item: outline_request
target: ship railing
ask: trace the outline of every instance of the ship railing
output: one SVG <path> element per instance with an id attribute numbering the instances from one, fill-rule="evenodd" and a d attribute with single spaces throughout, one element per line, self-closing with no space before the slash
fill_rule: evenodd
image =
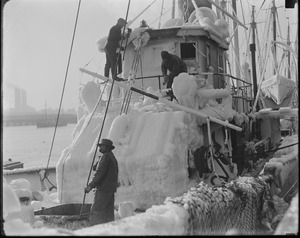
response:
<path id="1" fill-rule="evenodd" d="M 158 82 L 158 87 L 160 91 L 161 89 L 161 78 L 164 76 L 162 75 L 155 75 L 151 76 L 146 76 L 140 77 L 136 77 L 135 80 L 141 80 L 155 78 L 153 79 L 157 78 Z"/>
<path id="2" fill-rule="evenodd" d="M 229 84 L 231 85 L 231 93 L 233 100 L 233 105 L 235 109 L 239 109 L 241 107 L 242 111 L 244 112 L 248 112 L 250 107 L 253 105 L 254 98 L 252 94 L 252 85 L 251 83 L 244 80 L 236 77 L 229 74 L 223 73 L 203 73 L 206 74 L 210 74 L 218 76 L 223 76 L 216 79 L 222 82 L 218 83 L 225 86 L 223 87 L 226 87 L 228 83 Z M 236 82 L 233 81 L 235 80 Z"/>
<path id="3" fill-rule="evenodd" d="M 239 108 L 239 105 L 241 105 L 244 112 L 248 111 L 251 106 L 252 106 L 254 99 L 252 95 L 252 84 L 242 79 L 236 77 L 229 74 L 221 73 L 188 73 L 191 75 L 204 75 L 223 76 L 221 77 L 216 78 L 221 81 L 219 85 L 224 85 L 224 89 L 226 87 L 228 83 L 230 83 L 231 87 L 231 94 L 233 99 L 233 103 L 235 108 Z M 162 89 L 161 83 L 162 83 L 161 79 L 164 75 L 150 75 L 152 76 L 136 77 L 135 80 L 153 79 L 157 79 L 159 91 L 160 90 Z M 230 82 L 229 81 L 229 79 L 233 79 Z M 236 82 L 233 81 L 235 80 Z"/>
<path id="4" fill-rule="evenodd" d="M 239 78 L 230 75 L 226 75 L 229 77 L 236 80 L 236 84 L 235 86 L 233 79 L 231 82 L 231 93 L 233 100 L 234 107 L 237 109 L 239 108 L 239 105 L 241 105 L 243 113 L 244 112 L 249 112 L 249 110 L 252 106 L 254 101 L 254 98 L 252 94 L 252 84 Z"/>
<path id="5" fill-rule="evenodd" d="M 115 81 L 97 73 L 81 68 L 79 70 L 82 72 L 105 81 L 110 81 L 108 82 L 114 83 L 120 87 L 128 91 L 137 92 L 135 93 L 141 94 L 148 97 L 161 102 L 169 106 L 186 112 L 192 114 L 199 116 L 203 118 L 227 127 L 233 129 L 237 131 L 242 131 L 242 128 L 229 123 L 228 121 L 223 121 L 219 119 L 212 116 L 210 116 L 204 113 L 197 110 L 192 109 L 179 104 L 175 103 L 164 98 L 144 91 L 135 87 L 126 84 L 122 82 Z"/>

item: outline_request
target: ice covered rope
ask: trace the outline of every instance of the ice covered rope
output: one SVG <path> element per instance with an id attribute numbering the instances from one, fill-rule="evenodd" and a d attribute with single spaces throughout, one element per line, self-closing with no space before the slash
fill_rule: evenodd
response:
<path id="1" fill-rule="evenodd" d="M 229 229 L 235 229 L 239 231 L 243 234 L 256 234 L 261 228 L 261 221 L 265 214 L 266 215 L 264 205 L 263 201 L 270 201 L 270 197 L 265 197 L 269 190 L 268 186 L 264 181 L 259 178 L 247 177 L 237 179 L 220 187 L 211 187 L 202 182 L 197 186 L 191 189 L 180 197 L 166 199 L 165 203 L 174 203 L 179 205 L 186 209 L 189 213 L 188 224 L 186 228 L 186 234 L 191 235 L 224 235 Z"/>

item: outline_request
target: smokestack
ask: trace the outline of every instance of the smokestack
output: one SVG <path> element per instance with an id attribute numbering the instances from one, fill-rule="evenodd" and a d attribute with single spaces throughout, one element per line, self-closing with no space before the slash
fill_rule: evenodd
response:
<path id="1" fill-rule="evenodd" d="M 20 89 L 16 87 L 15 88 L 15 109 L 17 109 L 21 108 L 22 103 L 21 94 L 21 89 Z"/>
<path id="2" fill-rule="evenodd" d="M 21 90 L 21 106 L 23 107 L 27 107 L 27 95 L 26 90 L 22 89 Z"/>

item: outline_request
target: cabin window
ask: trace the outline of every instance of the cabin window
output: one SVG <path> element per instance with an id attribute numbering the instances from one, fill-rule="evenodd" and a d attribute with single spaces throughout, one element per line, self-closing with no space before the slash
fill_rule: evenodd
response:
<path id="1" fill-rule="evenodd" d="M 206 58 L 207 70 L 210 65 L 211 67 L 211 53 L 210 46 L 208 43 L 206 46 Z"/>
<path id="2" fill-rule="evenodd" d="M 196 57 L 196 44 L 195 42 L 193 43 L 181 43 L 180 46 L 180 51 L 181 59 L 186 60 L 194 60 Z"/>
<path id="3" fill-rule="evenodd" d="M 221 74 L 225 73 L 224 66 L 225 64 L 224 59 L 224 55 L 222 50 L 218 49 L 217 53 L 218 55 L 218 73 L 222 73 Z M 219 75 L 218 78 L 218 88 L 225 88 L 225 79 L 223 75 Z"/>
<path id="4" fill-rule="evenodd" d="M 218 49 L 218 73 L 224 73 L 224 62 L 223 51 L 222 51 Z"/>

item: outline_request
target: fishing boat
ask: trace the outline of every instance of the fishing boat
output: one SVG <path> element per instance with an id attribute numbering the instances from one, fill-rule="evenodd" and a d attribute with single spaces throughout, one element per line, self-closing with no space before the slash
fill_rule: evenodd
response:
<path id="1" fill-rule="evenodd" d="M 262 90 L 261 98 L 264 108 L 269 108 L 278 109 L 282 107 L 287 107 L 292 106 L 296 103 L 297 99 L 297 77 L 298 73 L 293 71 L 297 71 L 297 55 L 291 46 L 290 35 L 290 26 L 288 21 L 287 34 L 287 42 L 281 42 L 277 41 L 276 36 L 276 29 L 277 25 L 276 16 L 277 12 L 276 9 L 275 2 L 273 2 L 272 12 L 273 24 L 273 33 L 274 31 L 272 42 L 273 42 L 272 49 L 271 47 L 273 57 L 272 58 L 274 62 L 274 71 L 275 75 L 263 81 L 261 85 L 261 92 Z M 285 46 L 279 63 L 277 61 L 277 55 L 279 51 L 279 46 Z M 291 55 L 293 59 L 291 62 Z"/>
<path id="2" fill-rule="evenodd" d="M 12 159 L 10 158 L 6 161 L 4 161 L 3 165 L 3 169 L 6 170 L 11 170 L 19 168 L 23 168 L 24 166 L 24 164 L 22 162 L 18 161 L 12 161 Z"/>
<path id="3" fill-rule="evenodd" d="M 128 82 L 118 82 L 82 67 L 78 70 L 91 79 L 81 88 L 76 133 L 70 146 L 64 150 L 55 168 L 56 178 L 43 177 L 55 182 L 60 206 L 35 211 L 36 216 L 57 215 L 63 216 L 78 215 L 86 215 L 93 198 L 91 194 L 84 194 L 83 189 L 90 177 L 92 167 L 98 154 L 96 145 L 102 137 L 111 139 L 116 147 L 114 151 L 119 164 L 119 187 L 116 194 L 116 204 L 131 200 L 135 209 L 147 210 L 146 213 L 136 215 L 119 223 L 106 224 L 106 228 L 99 226 L 99 230 L 106 234 L 108 228 L 117 233 L 118 227 L 136 234 L 164 234 L 164 227 L 159 227 L 159 223 L 167 223 L 174 228 L 171 234 L 201 234 L 206 230 L 224 233 L 224 229 L 230 229 L 236 226 L 247 234 L 254 234 L 258 227 L 257 221 L 262 214 L 262 207 L 276 195 L 290 201 L 297 191 L 298 171 L 298 155 L 295 151 L 297 138 L 294 134 L 289 144 L 282 144 L 279 121 L 285 114 L 298 118 L 298 108 L 286 108 L 277 111 L 262 109 L 251 114 L 255 94 L 247 93 L 253 84 L 229 74 L 226 67 L 227 59 L 226 54 L 230 45 L 227 20 L 218 17 L 212 9 L 213 5 L 237 24 L 245 27 L 240 21 L 211 1 L 178 1 L 182 17 L 172 18 L 159 29 L 153 29 L 144 24 L 133 30 L 129 38 L 121 42 L 126 50 L 123 55 L 122 68 L 122 76 Z M 188 72 L 180 74 L 174 79 L 173 90 L 176 100 L 170 101 L 165 97 L 166 93 L 161 84 L 160 53 L 163 49 L 178 56 L 188 65 Z M 167 212 L 173 213 L 174 220 L 163 219 Z M 105 38 L 98 41 L 99 51 L 103 50 Z M 291 154 L 277 153 L 287 147 L 290 149 Z M 226 221 L 214 221 L 221 215 L 227 217 Z M 258 166 L 255 175 L 250 173 L 254 165 Z M 132 226 L 133 222 L 140 224 L 140 230 Z M 216 225 L 221 229 L 206 224 L 207 220 Z M 239 216 L 227 212 L 232 210 L 238 211 Z M 239 87 L 233 87 L 232 80 L 238 82 Z M 85 230 L 74 234 L 80 235 L 87 234 Z M 106 101 L 102 97 L 104 93 L 108 96 Z M 93 82 L 95 77 L 101 84 Z M 9 178 L 10 174 L 6 173 L 4 177 Z"/>

